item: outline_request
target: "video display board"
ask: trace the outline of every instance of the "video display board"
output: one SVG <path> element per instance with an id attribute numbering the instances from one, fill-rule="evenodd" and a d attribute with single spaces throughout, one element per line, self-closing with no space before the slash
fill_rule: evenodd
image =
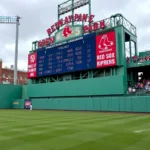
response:
<path id="1" fill-rule="evenodd" d="M 45 49 L 47 48 L 43 48 L 37 51 L 37 76 L 43 76 L 59 74 L 78 71 L 91 69 L 96 68 L 96 38 L 95 34 L 90 35 L 92 36 L 84 36 L 83 39 L 82 39 L 72 42 L 59 46 L 51 48 Z"/>

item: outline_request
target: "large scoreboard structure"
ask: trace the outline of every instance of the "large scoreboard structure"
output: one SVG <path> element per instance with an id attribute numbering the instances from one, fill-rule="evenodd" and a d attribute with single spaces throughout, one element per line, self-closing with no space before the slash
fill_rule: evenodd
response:
<path id="1" fill-rule="evenodd" d="M 37 77 L 53 75 L 66 73 L 71 72 L 80 71 L 99 68 L 105 67 L 116 66 L 116 50 L 115 37 L 115 33 L 116 32 L 112 31 L 106 34 L 100 35 L 98 36 L 94 33 L 80 37 L 72 41 L 69 41 L 65 44 L 63 44 L 59 46 L 50 46 L 39 48 L 36 53 L 29 54 L 29 63 L 28 78 L 33 78 Z"/>
<path id="2" fill-rule="evenodd" d="M 116 94 L 121 95 L 125 94 L 127 90 L 127 79 L 131 75 L 127 75 L 126 52 L 126 45 L 129 44 L 130 57 L 134 51 L 137 55 L 137 50 L 133 50 L 130 48 L 134 45 L 136 47 L 136 27 L 129 22 L 122 14 L 117 14 L 113 15 L 108 18 L 97 21 L 94 20 L 95 16 L 91 12 L 91 0 L 69 0 L 59 5 L 58 6 L 58 20 L 46 29 L 47 38 L 40 40 L 32 42 L 32 49 L 28 56 L 28 75 L 31 97 L 39 97 L 42 95 L 42 97 L 61 96 L 78 96 L 85 95 L 91 96 Z M 76 9 L 77 9 L 86 5 L 90 6 L 87 14 L 85 13 L 76 13 Z M 62 17 L 61 16 L 71 11 L 68 16 Z M 46 86 L 41 89 L 41 95 L 37 95 L 40 93 L 39 90 L 41 86 Z M 78 90 L 74 90 L 79 87 L 84 89 Z M 46 94 L 44 88 L 48 90 Z M 90 87 L 97 87 L 94 89 Z M 54 82 L 60 82 L 55 84 Z M 85 91 L 82 93 L 79 91 Z M 86 79 L 84 81 L 81 79 Z M 37 90 L 39 92 L 34 92 Z M 33 96 L 33 92 L 35 95 Z M 67 93 L 66 95 L 63 93 Z"/>
<path id="3" fill-rule="evenodd" d="M 95 68 L 96 66 L 96 55 L 95 46 L 96 48 L 95 41 L 95 37 L 96 36 L 92 35 L 89 37 L 85 37 L 73 42 L 68 43 L 63 45 L 50 48 L 49 47 L 40 49 L 37 53 L 37 76 L 53 75 L 58 74 L 66 73 L 71 72 L 86 70 Z"/>
<path id="4" fill-rule="evenodd" d="M 96 111 L 143 112 L 148 112 L 148 98 L 145 96 L 137 96 L 141 94 L 141 90 L 135 92 L 135 89 L 128 91 L 128 86 L 131 90 L 138 80 L 142 78 L 138 73 L 143 71 L 144 80 L 149 77 L 148 67 L 150 64 L 149 60 L 141 63 L 136 59 L 138 55 L 137 46 L 137 42 L 136 27 L 131 23 L 121 14 L 117 14 L 113 15 L 108 18 L 97 21 L 94 20 L 95 16 L 91 12 L 91 0 L 68 0 L 58 6 L 58 20 L 46 29 L 47 38 L 32 42 L 32 49 L 29 53 L 28 58 L 28 87 L 27 85 L 28 102 L 31 100 L 34 109 L 69 110 Z M 86 15 L 75 10 L 86 5 L 89 5 L 89 11 Z M 71 11 L 68 15 L 64 15 Z M 61 17 L 63 14 L 65 17 Z"/>

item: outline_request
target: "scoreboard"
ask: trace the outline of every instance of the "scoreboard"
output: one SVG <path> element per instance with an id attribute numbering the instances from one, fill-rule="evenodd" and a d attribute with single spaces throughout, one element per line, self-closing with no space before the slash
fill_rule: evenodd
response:
<path id="1" fill-rule="evenodd" d="M 98 69 L 108 67 L 116 66 L 117 64 L 117 59 L 116 61 L 117 56 L 116 47 L 116 36 L 115 31 L 109 31 L 109 32 L 97 35 L 95 33 L 93 34 L 86 35 L 77 39 L 71 40 L 62 44 L 63 45 L 51 45 L 48 47 L 44 47 L 37 50 L 37 52 L 28 55 L 28 78 L 33 78 L 53 75 L 66 73 L 85 70 L 94 69 Z"/>
<path id="2" fill-rule="evenodd" d="M 43 48 L 37 51 L 37 76 L 43 76 L 59 74 L 70 72 L 85 70 L 95 68 L 96 66 L 96 60 L 95 55 L 96 57 L 96 50 L 95 52 L 96 46 L 95 48 L 96 44 L 95 45 L 96 40 L 95 33 L 94 35 L 88 36 L 83 37 L 83 39 L 78 40 L 74 42 L 69 43 L 59 46 L 51 48 Z"/>

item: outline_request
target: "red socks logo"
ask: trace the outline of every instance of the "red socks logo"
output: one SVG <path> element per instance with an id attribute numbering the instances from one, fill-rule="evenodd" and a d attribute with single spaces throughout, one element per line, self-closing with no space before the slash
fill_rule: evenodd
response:
<path id="1" fill-rule="evenodd" d="M 71 33 L 72 35 L 72 31 L 68 25 L 66 26 L 65 27 L 63 31 L 63 36 L 66 37 L 68 37 Z"/>
<path id="2" fill-rule="evenodd" d="M 100 40 L 98 47 L 99 49 L 104 50 L 108 49 L 108 47 L 113 45 L 114 44 L 113 41 L 109 41 L 107 35 L 103 35 L 101 39 Z"/>

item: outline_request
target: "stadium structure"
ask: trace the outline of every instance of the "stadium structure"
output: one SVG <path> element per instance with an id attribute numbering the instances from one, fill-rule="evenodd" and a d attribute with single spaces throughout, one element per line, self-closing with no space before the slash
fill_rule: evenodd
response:
<path id="1" fill-rule="evenodd" d="M 38 41 L 34 41 L 32 44 L 32 49 L 28 56 L 28 84 L 25 88 L 27 97 L 22 100 L 13 100 L 12 107 L 15 108 L 23 108 L 30 105 L 31 102 L 34 109 L 65 110 L 96 111 L 106 111 L 129 112 L 150 112 L 150 79 L 149 81 L 150 74 L 149 70 L 150 64 L 150 51 L 138 52 L 136 27 L 131 23 L 121 14 L 115 14 L 105 19 L 98 21 L 93 20 L 95 16 L 91 12 L 91 0 L 86 0 L 74 1 L 70 0 L 58 5 L 58 21 L 53 24 L 46 30 L 48 37 L 45 39 Z M 90 6 L 88 14 L 76 14 L 74 10 L 86 5 Z M 71 11 L 71 15 L 66 16 L 62 19 L 61 16 Z"/>

